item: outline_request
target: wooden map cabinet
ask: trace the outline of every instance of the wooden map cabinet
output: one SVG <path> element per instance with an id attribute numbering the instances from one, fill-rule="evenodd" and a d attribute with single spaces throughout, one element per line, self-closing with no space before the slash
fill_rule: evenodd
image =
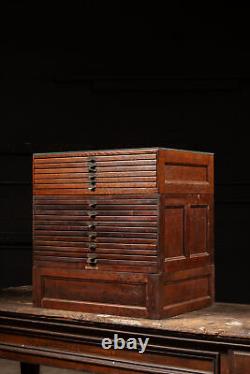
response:
<path id="1" fill-rule="evenodd" d="M 33 154 L 33 298 L 35 306 L 89 312 L 158 319 L 201 308 L 212 304 L 214 295 L 213 238 L 213 201 L 214 185 L 213 154 L 160 148 L 134 149 Z"/>

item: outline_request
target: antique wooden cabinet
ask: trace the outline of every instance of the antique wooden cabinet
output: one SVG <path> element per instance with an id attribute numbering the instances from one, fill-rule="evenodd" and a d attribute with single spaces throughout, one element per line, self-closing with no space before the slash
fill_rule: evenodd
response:
<path id="1" fill-rule="evenodd" d="M 212 303 L 214 290 L 213 247 L 213 154 L 160 148 L 33 154 L 33 297 L 35 306 L 157 319 L 201 308 Z"/>

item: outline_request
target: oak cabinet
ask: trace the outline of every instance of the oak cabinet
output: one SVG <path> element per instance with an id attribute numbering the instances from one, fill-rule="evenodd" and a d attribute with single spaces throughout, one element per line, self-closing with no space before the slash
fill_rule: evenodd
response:
<path id="1" fill-rule="evenodd" d="M 214 183 L 212 154 L 159 148 L 35 154 L 33 160 L 33 265 L 34 302 L 36 306 L 158 319 L 201 308 L 212 304 L 214 295 L 213 236 L 213 199 Z"/>

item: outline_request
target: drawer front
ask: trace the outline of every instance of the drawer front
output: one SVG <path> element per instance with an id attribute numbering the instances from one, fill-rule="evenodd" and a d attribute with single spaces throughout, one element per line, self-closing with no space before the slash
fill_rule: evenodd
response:
<path id="1" fill-rule="evenodd" d="M 97 152 L 68 153 L 34 156 L 33 169 L 33 190 L 35 195 L 72 195 L 116 193 L 138 193 L 147 191 L 156 192 L 157 183 L 156 178 L 157 152 L 152 150 L 142 151 L 137 151 L 125 153 L 115 151 Z"/>
<path id="2" fill-rule="evenodd" d="M 158 235 L 159 201 L 158 195 L 136 196 L 127 195 L 119 196 L 115 195 L 107 197 L 98 195 L 93 197 L 54 197 L 35 196 L 33 207 L 34 218 L 33 223 L 33 237 L 34 259 L 36 263 L 46 261 L 56 265 L 60 263 L 81 263 L 85 269 L 99 269 L 122 270 L 133 269 L 137 271 L 152 272 L 156 271 L 158 262 Z"/>

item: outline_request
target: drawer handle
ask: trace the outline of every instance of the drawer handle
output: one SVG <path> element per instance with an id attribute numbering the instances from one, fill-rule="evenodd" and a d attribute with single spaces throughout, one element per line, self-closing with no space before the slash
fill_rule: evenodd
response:
<path id="1" fill-rule="evenodd" d="M 89 229 L 94 230 L 96 229 L 96 226 L 93 224 L 89 224 L 88 227 Z"/>
<path id="2" fill-rule="evenodd" d="M 95 258 L 87 258 L 87 263 L 90 265 L 96 265 L 97 261 L 97 259 Z"/>
<path id="3" fill-rule="evenodd" d="M 95 264 L 97 261 L 97 255 L 94 253 L 89 253 L 87 256 L 87 263 L 90 264 Z"/>
<path id="4" fill-rule="evenodd" d="M 96 173 L 96 165 L 90 165 L 88 169 L 89 173 L 90 172 Z"/>
<path id="5" fill-rule="evenodd" d="M 96 208 L 96 205 L 98 204 L 94 203 L 89 203 L 89 207 L 92 208 Z"/>
<path id="6" fill-rule="evenodd" d="M 94 175 L 89 175 L 89 179 L 92 181 L 95 181 L 96 180 L 96 176 Z"/>
<path id="7" fill-rule="evenodd" d="M 92 243 L 89 245 L 89 249 L 92 251 L 95 251 L 96 249 L 96 244 Z"/>
<path id="8" fill-rule="evenodd" d="M 88 190 L 93 191 L 97 190 L 96 189 L 96 187 L 88 187 Z"/>
<path id="9" fill-rule="evenodd" d="M 91 211 L 92 212 L 88 212 L 89 217 L 91 218 L 95 218 L 97 216 L 97 212 Z"/>
<path id="10" fill-rule="evenodd" d="M 94 158 L 90 158 L 89 160 L 88 158 L 88 163 L 94 163 L 95 164 L 96 163 L 96 159 Z"/>
<path id="11" fill-rule="evenodd" d="M 92 240 L 96 239 L 97 235 L 96 233 L 91 233 L 90 235 L 89 233 L 89 238 Z"/>

